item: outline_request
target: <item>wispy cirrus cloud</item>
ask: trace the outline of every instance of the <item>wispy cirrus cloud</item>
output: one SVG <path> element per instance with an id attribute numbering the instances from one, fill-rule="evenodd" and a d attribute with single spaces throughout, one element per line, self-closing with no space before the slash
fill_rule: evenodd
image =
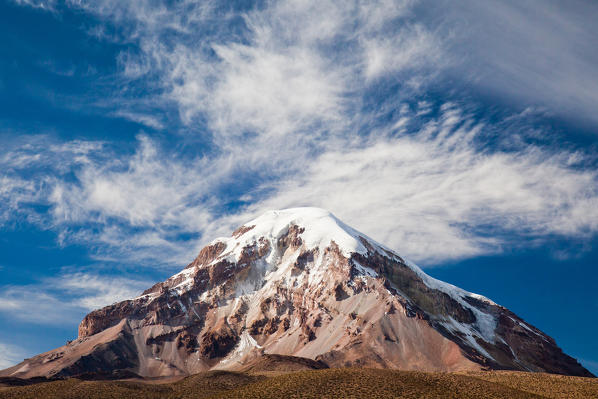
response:
<path id="1" fill-rule="evenodd" d="M 54 11 L 56 6 L 57 2 L 56 0 L 13 0 L 15 3 L 19 5 L 32 7 L 49 11 Z"/>
<path id="2" fill-rule="evenodd" d="M 0 155 L 0 164 L 3 170 L 0 174 L 0 199 L 2 203 L 0 207 L 0 226 L 8 224 L 19 219 L 23 219 L 36 224 L 48 226 L 49 219 L 34 209 L 37 205 L 49 205 L 49 193 L 54 182 L 66 173 L 70 173 L 75 165 L 82 165 L 89 162 L 88 154 L 102 147 L 104 143 L 74 140 L 69 142 L 59 142 L 44 135 L 17 138 L 12 140 L 6 134 L 2 136 L 4 150 Z"/>
<path id="3" fill-rule="evenodd" d="M 311 161 L 304 172 L 273 184 L 274 194 L 249 207 L 244 218 L 271 208 L 282 208 L 312 204 L 332 210 L 343 220 L 416 260 L 428 265 L 448 260 L 499 252 L 505 247 L 519 247 L 519 240 L 533 238 L 541 241 L 554 235 L 584 237 L 591 237 L 598 229 L 598 173 L 594 170 L 579 170 L 579 164 L 583 159 L 577 154 L 565 151 L 551 152 L 535 146 L 521 146 L 517 152 L 482 150 L 474 143 L 484 132 L 485 126 L 460 114 L 458 107 L 446 107 L 440 118 L 425 123 L 416 134 L 370 138 L 352 145 L 329 151 Z"/>
<path id="4" fill-rule="evenodd" d="M 121 110 L 114 113 L 115 117 L 124 118 L 157 130 L 161 130 L 165 127 L 163 123 L 159 118 L 149 115 L 143 113 L 139 114 L 132 111 Z"/>
<path id="5" fill-rule="evenodd" d="M 32 284 L 24 285 L 0 285 L 0 313 L 8 315 L 13 319 L 35 324 L 53 325 L 76 324 L 86 312 L 123 300 L 137 296 L 153 282 L 145 280 L 138 280 L 115 276 L 103 276 L 99 274 L 90 272 L 72 272 L 66 271 L 56 276 L 45 278 Z"/>
<path id="6" fill-rule="evenodd" d="M 177 105 L 183 122 L 191 129 L 198 121 L 205 120 L 217 144 L 229 148 L 231 138 L 237 140 L 249 133 L 263 144 L 276 137 L 286 137 L 278 145 L 284 144 L 290 136 L 329 134 L 343 127 L 347 116 L 360 106 L 359 93 L 367 89 L 377 79 L 411 71 L 401 79 L 413 81 L 414 76 L 423 81 L 432 74 L 428 64 L 438 65 L 442 51 L 433 32 L 411 18 L 410 9 L 414 2 L 401 0 L 366 3 L 355 1 L 340 5 L 330 1 L 281 2 L 237 8 L 216 2 L 197 3 L 184 1 L 168 7 L 160 3 L 139 2 L 128 4 L 109 1 L 69 3 L 74 6 L 116 24 L 125 42 L 137 42 L 137 51 L 126 50 L 119 58 L 123 80 L 137 82 L 151 88 L 155 101 Z"/>
<path id="7" fill-rule="evenodd" d="M 297 78 L 296 82 L 304 82 L 293 68 L 293 62 L 300 62 L 305 71 L 317 71 L 312 86 L 320 78 L 345 100 L 355 97 L 355 90 L 381 78 L 402 79 L 413 87 L 432 82 L 446 90 L 458 88 L 500 97 L 521 107 L 545 105 L 554 115 L 596 123 L 594 112 L 597 55 L 592 46 L 598 33 L 593 23 L 598 15 L 598 7 L 590 2 L 576 0 L 563 7 L 558 1 L 504 2 L 490 7 L 474 1 L 453 2 L 447 1 L 409 0 L 335 3 L 327 1 L 273 2 L 237 5 L 216 1 L 196 2 L 187 0 L 174 3 L 158 1 L 119 2 L 110 0 L 65 2 L 18 0 L 17 4 L 50 9 L 74 8 L 98 17 L 100 22 L 94 31 L 105 32 L 102 21 L 111 26 L 110 40 L 136 44 L 138 49 L 123 50 L 120 60 L 124 82 L 137 81 L 152 89 L 153 97 L 178 103 L 183 118 L 189 125 L 198 114 L 224 125 L 218 104 L 243 106 L 238 102 L 227 103 L 211 94 L 226 95 L 227 82 L 236 82 L 235 74 L 247 67 L 247 73 L 241 73 L 249 90 L 252 86 L 251 66 L 261 66 L 260 71 L 275 71 L 261 76 L 265 90 L 256 105 L 276 105 L 278 100 L 292 99 L 294 91 L 300 96 L 306 85 L 283 87 L 285 96 L 277 95 L 268 100 L 268 87 L 276 88 L 276 77 Z M 333 95 L 327 105 L 333 105 L 338 99 Z"/>
<path id="8" fill-rule="evenodd" d="M 21 361 L 27 356 L 27 352 L 22 348 L 18 346 L 11 344 L 0 342 L 0 370 L 10 367 L 16 364 Z"/>
<path id="9" fill-rule="evenodd" d="M 202 146 L 192 155 L 164 149 L 160 140 L 141 135 L 133 150 L 125 151 L 94 142 L 63 143 L 49 149 L 38 146 L 5 151 L 5 165 L 27 165 L 6 174 L 5 197 L 13 199 L 4 215 L 23 211 L 58 233 L 62 243 L 85 243 L 98 259 L 179 264 L 191 258 L 198 244 L 228 231 L 266 209 L 300 205 L 322 205 L 366 233 L 393 246 L 416 260 L 433 263 L 500 251 L 503 246 L 516 246 L 520 236 L 542 240 L 552 235 L 582 237 L 596 233 L 596 171 L 587 153 L 528 144 L 510 132 L 512 116 L 488 118 L 466 114 L 475 104 L 456 105 L 427 94 L 427 89 L 446 89 L 441 80 L 456 71 L 478 85 L 502 86 L 510 73 L 493 74 L 477 57 L 488 51 L 472 33 L 473 53 L 463 56 L 453 40 L 491 17 L 484 7 L 441 6 L 454 10 L 436 24 L 436 9 L 423 12 L 425 1 L 335 2 L 319 1 L 264 3 L 242 8 L 215 2 L 122 2 L 105 0 L 68 2 L 64 4 L 91 14 L 112 27 L 113 40 L 130 44 L 118 59 L 120 84 L 128 88 L 102 103 L 102 107 L 115 107 L 111 114 L 168 130 L 168 111 L 174 106 L 185 129 L 177 134 L 202 138 Z M 546 71 L 539 71 L 522 54 L 523 72 L 515 78 L 538 83 L 546 79 Z M 542 32 L 552 23 L 565 23 L 549 9 L 549 21 L 534 20 L 530 30 Z M 529 13 L 528 9 L 508 4 L 498 6 L 499 17 Z M 465 28 L 454 24 L 454 16 L 471 15 L 481 17 Z M 495 32 L 499 50 L 493 57 L 510 52 L 503 33 Z M 28 202 L 46 204 L 48 213 L 14 205 Z M 41 169 L 41 165 L 50 165 L 52 173 L 39 172 L 31 178 L 25 168 Z M 534 42 L 533 34 L 520 23 L 521 35 Z M 532 132 L 538 128 L 524 123 L 516 129 Z M 542 49 L 553 55 L 560 47 L 555 44 Z M 495 144 L 502 139 L 511 143 L 507 150 Z M 575 34 L 572 25 L 568 24 L 568 36 Z M 67 146 L 84 149 L 77 154 Z M 581 56 L 584 66 L 592 60 Z"/>
<path id="10" fill-rule="evenodd" d="M 36 193 L 35 183 L 19 177 L 0 176 L 0 200 L 3 204 L 0 210 L 0 225 L 10 221 L 19 208 L 21 204 L 34 202 L 38 200 L 38 197 Z"/>
<path id="11" fill-rule="evenodd" d="M 598 7 L 597 3 L 577 0 L 569 2 L 564 6 L 560 1 L 528 1 L 524 3 L 510 0 L 494 3 L 491 7 L 481 2 L 468 0 L 457 2 L 448 1 L 440 2 L 424 1 L 422 5 L 430 12 L 421 15 L 426 24 L 435 23 L 437 34 L 449 38 L 443 42 L 443 47 L 453 61 L 451 69 L 446 71 L 452 82 L 464 82 L 487 95 L 524 107 L 529 106 L 545 106 L 551 114 L 579 122 L 589 123 L 594 131 L 598 120 L 594 111 L 598 98 L 598 55 L 593 44 L 598 37 L 598 29 L 593 22 L 598 18 Z"/>
<path id="12" fill-rule="evenodd" d="M 590 238 L 598 231 L 598 172 L 584 167 L 593 162 L 589 155 L 564 149 L 558 150 L 525 143 L 509 144 L 507 149 L 485 148 L 479 141 L 492 128 L 455 105 L 449 103 L 442 105 L 420 104 L 405 108 L 386 129 L 378 129 L 374 134 L 357 139 L 336 140 L 337 147 L 302 158 L 299 164 L 292 158 L 280 163 L 278 173 L 255 181 L 246 189 L 241 208 L 223 209 L 221 205 L 234 198 L 230 186 L 238 184 L 239 162 L 227 157 L 205 157 L 175 158 L 147 136 L 141 136 L 134 154 L 116 157 L 110 152 L 97 156 L 86 156 L 86 161 L 72 165 L 75 178 L 51 179 L 43 201 L 51 208 L 44 224 L 58 232 L 64 243 L 86 243 L 98 260 L 181 266 L 193 257 L 200 245 L 230 231 L 266 210 L 298 206 L 320 206 L 328 209 L 356 228 L 425 265 L 503 251 L 503 247 L 514 248 L 534 239 L 537 244 L 554 236 Z M 264 164 L 246 165 L 248 175 Z"/>

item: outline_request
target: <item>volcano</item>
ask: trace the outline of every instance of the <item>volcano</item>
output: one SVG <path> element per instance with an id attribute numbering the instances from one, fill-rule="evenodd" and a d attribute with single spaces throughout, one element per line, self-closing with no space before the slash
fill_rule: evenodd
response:
<path id="1" fill-rule="evenodd" d="M 38 355 L 0 372 L 0 376 L 24 378 L 39 377 L 62 378 L 72 376 L 92 375 L 119 378 L 125 376 L 158 377 L 187 375 L 209 370 L 245 370 L 269 357 L 279 356 L 319 367 L 363 367 L 434 371 L 460 371 L 490 369 L 504 369 L 588 376 L 593 375 L 557 346 L 554 340 L 507 309 L 480 295 L 474 294 L 428 276 L 417 266 L 387 247 L 346 225 L 329 212 L 316 208 L 297 208 L 268 212 L 234 231 L 230 237 L 216 239 L 202 249 L 196 259 L 178 273 L 148 289 L 139 296 L 90 312 L 79 325 L 78 338 L 57 349 Z"/>

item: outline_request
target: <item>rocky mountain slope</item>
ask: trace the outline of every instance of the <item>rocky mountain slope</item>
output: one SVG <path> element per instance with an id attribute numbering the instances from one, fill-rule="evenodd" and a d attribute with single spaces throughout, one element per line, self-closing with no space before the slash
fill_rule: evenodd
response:
<path id="1" fill-rule="evenodd" d="M 180 272 L 148 289 L 140 296 L 91 312 L 81 321 L 78 338 L 62 347 L 26 360 L 18 365 L 0 372 L 0 376 L 27 378 L 35 376 L 65 377 L 91 373 L 113 377 L 136 375 L 147 377 L 183 375 L 214 369 L 241 370 L 264 354 L 291 355 L 310 359 L 332 367 L 356 366 L 436 371 L 476 370 L 484 368 L 536 371 L 582 376 L 592 376 L 576 360 L 563 353 L 554 340 L 503 307 L 486 298 L 431 278 L 416 266 L 389 249 L 344 224 L 326 211 L 314 207 L 269 212 L 238 228 L 230 237 L 217 239 L 201 250 L 196 259 Z"/>

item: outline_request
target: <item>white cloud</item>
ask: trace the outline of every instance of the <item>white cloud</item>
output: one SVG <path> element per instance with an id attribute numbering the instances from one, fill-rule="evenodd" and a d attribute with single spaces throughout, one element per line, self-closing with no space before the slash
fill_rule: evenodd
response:
<path id="1" fill-rule="evenodd" d="M 49 11 L 54 11 L 55 9 L 56 4 L 56 0 L 12 0 L 17 4 L 23 6 L 29 6 L 29 7 L 41 9 Z"/>
<path id="2" fill-rule="evenodd" d="M 183 233 L 197 233 L 212 217 L 211 210 L 216 202 L 210 191 L 218 189 L 222 179 L 229 176 L 225 161 L 196 158 L 186 161 L 168 160 L 170 154 L 162 154 L 154 142 L 145 136 L 140 136 L 138 149 L 132 156 L 106 161 L 104 157 L 95 162 L 80 166 L 77 170 L 77 179 L 73 181 L 56 180 L 47 201 L 52 205 L 52 223 L 62 234 L 63 243 L 76 242 L 98 247 L 97 256 L 105 260 L 123 257 L 121 261 L 128 259 L 127 255 L 132 256 L 138 261 L 142 259 L 153 259 L 158 253 L 161 260 L 167 262 L 184 262 L 181 251 L 187 256 L 191 245 L 187 243 L 172 243 L 168 237 Z M 103 253 L 102 247 L 108 247 L 108 253 Z M 69 227 L 76 227 L 78 231 L 72 231 Z"/>
<path id="3" fill-rule="evenodd" d="M 401 30 L 399 33 L 387 37 L 380 35 L 370 39 L 364 39 L 363 44 L 365 51 L 365 57 L 366 63 L 365 74 L 366 78 L 371 79 L 383 76 L 388 76 L 404 70 L 408 70 L 412 71 L 422 69 L 429 73 L 430 69 L 429 66 L 438 63 L 442 55 L 442 51 L 437 38 L 424 27 L 421 25 L 417 24 Z"/>
<path id="4" fill-rule="evenodd" d="M 148 288 L 152 285 L 151 281 L 144 280 L 142 281 L 112 276 L 110 277 L 80 272 L 66 274 L 52 280 L 55 284 L 56 288 L 62 290 L 71 297 L 77 298 L 71 302 L 84 309 L 89 310 L 95 309 L 120 301 L 138 296 L 144 290 Z"/>
<path id="5" fill-rule="evenodd" d="M 323 64 L 317 55 L 303 49 L 288 49 L 284 53 L 244 46 L 218 46 L 214 48 L 223 61 L 222 78 L 215 90 L 211 113 L 215 114 L 213 126 L 221 132 L 232 132 L 254 131 L 263 132 L 264 141 L 273 136 L 285 136 L 304 132 L 307 128 L 340 119 L 342 83 L 338 77 L 334 76 L 334 71 L 326 72 Z"/>
<path id="6" fill-rule="evenodd" d="M 47 136 L 40 135 L 10 139 L 3 136 L 4 152 L 0 153 L 0 166 L 2 170 L 0 174 L 0 225 L 9 224 L 18 220 L 24 220 L 47 227 L 50 220 L 34 208 L 40 205 L 49 205 L 49 191 L 55 182 L 63 175 L 70 172 L 75 165 L 84 165 L 90 162 L 88 154 L 102 149 L 103 143 L 76 140 L 60 143 Z"/>
<path id="7" fill-rule="evenodd" d="M 425 1 L 422 5 L 429 11 L 420 18 L 425 25 L 435 24 L 437 33 L 448 38 L 443 43 L 445 52 L 452 60 L 451 81 L 464 81 L 491 95 L 523 107 L 531 105 L 548 107 L 552 114 L 590 123 L 595 127 L 598 120 L 594 107 L 598 100 L 598 57 L 594 44 L 598 35 L 598 27 L 594 22 L 598 17 L 598 3 L 576 0 L 568 2 L 538 0 L 523 2 L 512 0 L 498 2 L 489 7 L 486 3 L 473 0 L 457 1 Z"/>
<path id="8" fill-rule="evenodd" d="M 11 344 L 0 342 L 0 370 L 10 367 L 18 363 L 24 359 L 27 354 L 24 349 L 18 346 Z"/>
<path id="9" fill-rule="evenodd" d="M 92 14 L 114 25 L 118 31 L 112 39 L 139 45 L 139 52 L 125 52 L 120 59 L 125 80 L 145 78 L 148 85 L 162 88 L 165 99 L 178 101 L 185 122 L 192 124 L 192 115 L 207 113 L 210 120 L 220 123 L 236 114 L 220 115 L 221 107 L 210 108 L 212 92 L 232 87 L 225 82 L 238 82 L 253 90 L 264 79 L 266 95 L 248 115 L 256 119 L 257 106 L 268 100 L 268 88 L 277 89 L 276 75 L 287 77 L 298 73 L 291 63 L 308 60 L 304 75 L 299 72 L 296 83 L 317 69 L 318 74 L 312 83 L 333 83 L 334 92 L 327 102 L 328 106 L 337 104 L 339 91 L 346 98 L 378 78 L 394 78 L 420 89 L 430 82 L 464 83 L 460 88 L 474 88 L 505 99 L 522 107 L 544 105 L 555 114 L 597 124 L 594 107 L 598 99 L 597 57 L 593 47 L 598 32 L 594 22 L 598 16 L 598 6 L 591 1 L 573 0 L 565 6 L 557 0 L 520 2 L 509 0 L 489 7 L 480 1 L 463 1 L 395 0 L 334 2 L 330 1 L 291 1 L 269 2 L 239 9 L 219 1 L 179 1 L 175 3 L 158 1 L 69 0 L 65 4 Z M 15 0 L 18 4 L 51 9 L 56 8 L 56 1 Z M 237 53 L 238 57 L 225 59 L 212 54 L 214 48 L 224 48 Z M 301 99 L 304 86 L 290 86 L 283 89 L 292 98 Z M 274 70 L 274 75 L 250 74 L 251 68 L 259 66 L 259 72 Z M 339 72 L 343 75 L 341 81 L 325 80 Z M 245 66 L 250 68 L 240 81 L 239 72 Z M 240 18 L 245 18 L 245 26 L 237 25 Z M 239 93 L 248 93 L 240 87 L 233 86 Z M 268 105 L 275 104 L 279 96 L 274 96 Z M 281 60 L 288 60 L 281 69 L 278 64 Z M 242 107 L 243 103 L 236 100 L 232 104 Z M 285 56 L 284 50 L 291 50 L 293 54 Z M 260 90 L 250 92 L 254 99 Z M 280 123 L 277 118 L 265 122 Z M 410 72 L 405 76 L 398 76 L 406 70 Z M 297 104 L 288 100 L 289 107 Z"/>
<path id="10" fill-rule="evenodd" d="M 4 286 L 0 287 L 0 312 L 10 316 L 12 318 L 38 324 L 48 324 L 59 325 L 66 322 L 76 323 L 80 316 L 80 309 L 69 304 L 68 301 L 63 301 L 51 294 L 45 291 L 48 287 L 42 287 L 38 285 L 29 285 L 27 286 Z"/>
<path id="11" fill-rule="evenodd" d="M 454 108 L 448 108 L 439 119 L 426 125 L 417 134 L 372 139 L 350 147 L 328 152 L 311 161 L 304 173 L 274 184 L 276 194 L 249 207 L 246 219 L 267 209 L 309 205 L 326 207 L 347 223 L 425 265 L 432 263 L 501 251 L 503 246 L 516 247 L 520 239 L 526 237 L 539 239 L 556 234 L 564 236 L 590 236 L 598 230 L 598 172 L 579 170 L 570 164 L 572 154 L 565 152 L 555 153 L 530 146 L 515 153 L 480 151 L 473 142 L 485 128 L 459 116 Z"/>
<path id="12" fill-rule="evenodd" d="M 141 113 L 137 113 L 128 111 L 121 110 L 113 114 L 117 117 L 121 117 L 144 125 L 157 130 L 161 130 L 164 129 L 164 125 L 159 119 L 159 118 Z"/>
<path id="13" fill-rule="evenodd" d="M 60 182 L 55 186 L 50 200 L 55 204 L 54 213 L 57 220 L 83 222 L 92 218 L 94 214 L 101 218 L 120 218 L 134 226 L 154 226 L 158 224 L 176 224 L 183 229 L 185 223 L 202 222 L 195 217 L 192 222 L 187 215 L 181 217 L 180 212 L 185 213 L 187 209 L 180 209 L 177 205 L 191 194 L 200 197 L 205 193 L 198 181 L 189 181 L 193 169 L 191 165 L 187 165 L 188 169 L 176 162 L 171 162 L 159 156 L 155 144 L 145 136 L 140 136 L 139 149 L 134 155 L 127 159 L 98 164 L 91 163 L 80 170 L 77 181 L 72 184 Z M 196 177 L 201 177 L 202 163 L 193 165 L 197 168 Z M 209 176 L 200 179 L 208 180 Z"/>
<path id="14" fill-rule="evenodd" d="M 23 179 L 18 177 L 0 176 L 0 200 L 3 204 L 0 208 L 0 225 L 1 225 L 12 219 L 14 215 L 18 210 L 21 204 L 34 202 L 38 200 L 36 193 L 36 188 L 34 182 Z"/>
<path id="15" fill-rule="evenodd" d="M 66 272 L 54 277 L 45 278 L 36 283 L 27 285 L 8 285 L 0 286 L 0 312 L 8 315 L 12 318 L 35 324 L 58 325 L 65 323 L 77 323 L 86 312 L 120 301 L 138 296 L 145 289 L 152 285 L 152 281 L 142 280 L 134 280 L 118 276 L 103 276 L 88 272 Z"/>
<path id="16" fill-rule="evenodd" d="M 360 106 L 359 93 L 369 88 L 372 79 L 409 70 L 417 76 L 402 76 L 403 81 L 430 81 L 431 69 L 414 73 L 418 68 L 437 61 L 442 53 L 434 33 L 411 18 L 412 1 L 346 2 L 342 4 L 330 1 L 284 1 L 253 7 L 248 11 L 237 11 L 216 2 L 202 2 L 201 6 L 194 2 L 184 1 L 168 5 L 146 1 L 127 3 L 106 0 L 93 2 L 79 1 L 70 4 L 115 23 L 122 29 L 123 41 L 138 43 L 138 51 L 127 50 L 118 58 L 125 82 L 141 78 L 152 89 L 154 103 L 176 102 L 183 122 L 192 128 L 198 120 L 206 119 L 218 145 L 228 146 L 231 134 L 234 139 L 249 132 L 266 142 L 273 136 L 310 135 L 317 136 L 339 130 L 346 125 L 347 116 Z"/>

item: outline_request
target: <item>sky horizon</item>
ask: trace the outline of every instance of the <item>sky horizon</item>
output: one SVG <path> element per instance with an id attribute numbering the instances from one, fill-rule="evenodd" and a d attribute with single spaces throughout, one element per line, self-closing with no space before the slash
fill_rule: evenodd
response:
<path id="1" fill-rule="evenodd" d="M 414 261 L 430 275 L 494 300 L 554 338 L 560 347 L 598 375 L 598 345 L 592 333 L 598 326 L 598 270 L 598 50 L 598 5 L 585 1 L 504 1 L 493 3 L 416 0 L 350 1 L 342 5 L 325 1 L 237 1 L 147 0 L 128 2 L 109 0 L 10 0 L 0 3 L 0 105 L 0 370 L 76 337 L 78 322 L 91 310 L 134 296 L 186 266 L 205 244 L 269 210 L 303 206 L 323 207 L 351 226 Z"/>

